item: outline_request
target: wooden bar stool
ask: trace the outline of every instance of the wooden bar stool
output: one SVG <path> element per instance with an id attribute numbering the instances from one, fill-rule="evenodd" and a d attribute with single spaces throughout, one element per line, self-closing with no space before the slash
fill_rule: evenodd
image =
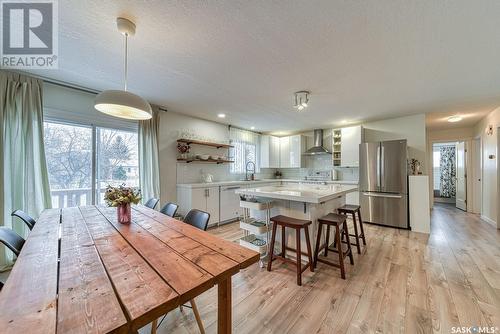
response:
<path id="1" fill-rule="evenodd" d="M 346 237 L 347 241 L 344 243 L 341 242 L 341 235 L 349 235 L 346 218 L 346 215 L 331 213 L 317 220 L 319 224 L 314 256 L 314 267 L 316 267 L 318 261 L 341 269 L 341 278 L 345 280 L 345 270 L 344 261 L 345 257 L 349 256 L 351 265 L 354 264 L 350 240 Z M 339 254 L 339 264 L 331 262 L 325 259 L 318 258 L 319 254 L 322 249 L 324 249 L 324 256 L 328 256 L 328 250 Z M 330 226 L 335 227 L 335 241 L 336 249 L 329 248 L 329 242 Z M 326 236 L 325 244 L 320 245 L 323 225 L 326 225 Z M 347 249 L 343 251 L 343 244 L 347 244 Z"/>
<path id="2" fill-rule="evenodd" d="M 361 238 L 364 246 L 366 246 L 366 242 L 364 230 L 360 212 L 360 205 L 354 205 L 346 204 L 336 210 L 341 214 L 348 215 L 348 214 L 352 215 L 354 228 L 354 234 L 347 234 L 351 237 L 355 237 L 356 243 L 351 243 L 356 246 L 358 254 L 361 254 L 360 239 Z M 360 234 L 358 231 L 357 221 L 356 217 L 356 213 L 358 214 L 359 222 Z"/>
<path id="3" fill-rule="evenodd" d="M 296 264 L 297 270 L 297 283 L 300 287 L 302 283 L 301 276 L 308 266 L 313 273 L 314 271 L 310 241 L 308 227 L 313 223 L 309 220 L 303 220 L 281 215 L 270 218 L 273 223 L 272 235 L 271 240 L 269 258 L 267 270 L 271 272 L 272 261 L 279 258 L 281 260 L 291 263 Z M 285 240 L 285 228 L 293 228 L 296 232 L 296 249 L 286 247 Z M 304 254 L 308 256 L 309 261 L 303 268 L 301 262 L 301 255 L 305 253 L 301 253 L 301 242 L 300 233 L 301 229 L 304 229 L 307 247 L 307 253 Z M 282 232 L 282 253 L 274 258 L 274 249 L 277 226 L 281 226 Z M 297 261 L 286 258 L 285 254 L 287 250 L 296 251 L 297 257 Z"/>

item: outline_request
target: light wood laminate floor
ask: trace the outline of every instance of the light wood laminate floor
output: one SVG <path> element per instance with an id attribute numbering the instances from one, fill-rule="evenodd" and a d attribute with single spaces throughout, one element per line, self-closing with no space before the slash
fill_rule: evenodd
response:
<path id="1" fill-rule="evenodd" d="M 233 277 L 233 333 L 451 333 L 451 326 L 487 326 L 500 327 L 500 231 L 493 226 L 481 220 L 475 215 L 465 213 L 448 205 L 438 203 L 432 213 L 432 232 L 430 236 L 412 232 L 366 224 L 367 248 L 361 255 L 355 254 L 355 266 L 348 265 L 346 280 L 340 279 L 339 270 L 320 263 L 314 273 L 305 270 L 303 277 L 303 287 L 295 285 L 295 269 L 293 265 L 276 262 L 271 273 L 255 265 Z M 183 312 L 176 310 L 169 313 L 159 328 L 157 333 L 199 333 L 192 311 L 185 308 Z M 217 290 L 213 289 L 196 298 L 207 333 L 216 333 Z M 237 223 L 210 230 L 225 239 L 236 240 L 243 235 Z M 143 328 L 141 332 L 149 332 L 149 328 Z"/>

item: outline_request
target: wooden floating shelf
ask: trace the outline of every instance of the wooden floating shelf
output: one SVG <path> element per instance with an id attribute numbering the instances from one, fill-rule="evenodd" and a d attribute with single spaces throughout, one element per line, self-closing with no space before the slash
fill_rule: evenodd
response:
<path id="1" fill-rule="evenodd" d="M 218 164 L 229 163 L 234 163 L 234 161 L 226 160 L 219 160 L 209 159 L 205 160 L 201 159 L 186 159 L 178 158 L 177 161 L 179 162 L 192 163 L 190 162 L 203 163 L 214 163 Z"/>
<path id="2" fill-rule="evenodd" d="M 231 148 L 235 146 L 233 146 L 228 144 L 216 143 L 200 141 L 196 140 L 184 139 L 178 139 L 177 142 L 180 143 L 185 143 L 189 145 L 193 144 L 207 146 L 214 147 L 218 149 L 221 148 Z"/>

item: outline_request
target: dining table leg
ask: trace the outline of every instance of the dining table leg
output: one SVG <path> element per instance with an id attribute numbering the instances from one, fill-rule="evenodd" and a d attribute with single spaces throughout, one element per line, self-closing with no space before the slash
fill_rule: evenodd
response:
<path id="1" fill-rule="evenodd" d="M 231 275 L 228 278 L 218 283 L 218 334 L 226 334 L 231 333 L 232 329 L 232 300 L 231 293 L 232 295 L 232 290 Z"/>

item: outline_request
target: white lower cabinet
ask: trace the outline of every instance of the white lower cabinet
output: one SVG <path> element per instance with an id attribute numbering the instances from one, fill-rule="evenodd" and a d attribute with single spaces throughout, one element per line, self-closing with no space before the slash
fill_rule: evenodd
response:
<path id="1" fill-rule="evenodd" d="M 221 186 L 220 191 L 220 221 L 222 222 L 232 220 L 241 216 L 242 216 L 242 210 L 239 205 L 240 199 L 239 195 L 234 192 L 244 186 L 236 185 L 234 186 Z"/>
<path id="2" fill-rule="evenodd" d="M 219 204 L 219 187 L 194 188 L 190 188 L 178 187 L 177 194 L 179 207 L 179 211 L 182 215 L 186 215 L 191 209 L 198 209 L 209 213 L 210 215 L 209 226 L 216 224 L 220 221 Z"/>

